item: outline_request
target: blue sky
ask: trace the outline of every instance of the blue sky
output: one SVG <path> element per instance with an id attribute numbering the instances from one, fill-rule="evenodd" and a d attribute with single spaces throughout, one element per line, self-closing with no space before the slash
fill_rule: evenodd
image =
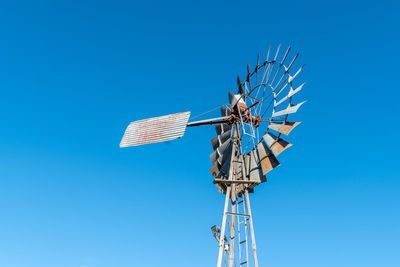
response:
<path id="1" fill-rule="evenodd" d="M 226 103 L 228 89 L 236 88 L 236 74 L 245 75 L 247 61 L 254 62 L 258 52 L 265 54 L 268 45 L 276 47 L 279 43 L 301 53 L 299 60 L 306 65 L 301 77 L 306 83 L 300 97 L 309 100 L 295 117 L 303 123 L 293 131 L 289 139 L 294 145 L 280 157 L 281 165 L 268 176 L 269 181 L 256 189 L 252 202 L 260 266 L 400 266 L 398 250 L 400 244 L 399 185 L 398 99 L 400 95 L 397 81 L 400 38 L 398 12 L 400 5 L 394 1 L 201 1 L 197 2 L 157 1 L 3 1 L 0 10 L 0 152 L 0 267 L 214 266 L 217 258 L 217 245 L 210 232 L 210 226 L 220 223 L 224 199 L 212 183 L 209 158 L 212 148 L 209 141 L 215 135 L 213 127 L 189 128 L 182 140 L 120 150 L 118 145 L 126 126 L 133 120 L 190 110 L 195 115 Z"/>

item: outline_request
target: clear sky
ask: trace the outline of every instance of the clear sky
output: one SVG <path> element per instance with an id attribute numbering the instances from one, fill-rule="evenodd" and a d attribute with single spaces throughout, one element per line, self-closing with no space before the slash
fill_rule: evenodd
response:
<path id="1" fill-rule="evenodd" d="M 236 74 L 245 75 L 247 61 L 254 63 L 257 53 L 265 54 L 268 46 L 289 45 L 302 54 L 298 60 L 307 65 L 300 77 L 306 83 L 298 99 L 308 100 L 295 117 L 304 122 L 292 132 L 289 139 L 294 145 L 279 157 L 282 165 L 268 175 L 268 182 L 257 188 L 252 203 L 260 266 L 400 266 L 399 163 L 398 87 L 400 33 L 399 4 L 394 1 L 197 1 L 2 1 L 0 9 L 0 261 L 0 267 L 38 267 L 215 266 L 217 258 L 217 244 L 210 233 L 210 226 L 220 224 L 224 198 L 211 182 L 209 154 L 213 151 L 209 140 L 216 135 L 212 127 L 189 128 L 183 139 L 166 143 L 123 149 L 118 147 L 125 127 L 134 120 L 190 110 L 194 116 L 226 103 L 228 89 L 236 89 Z"/>

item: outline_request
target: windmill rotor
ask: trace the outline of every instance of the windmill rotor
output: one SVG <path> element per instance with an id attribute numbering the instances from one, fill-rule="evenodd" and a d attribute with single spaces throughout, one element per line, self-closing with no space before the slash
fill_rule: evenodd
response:
<path id="1" fill-rule="evenodd" d="M 249 193 L 253 193 L 255 187 L 267 181 L 267 174 L 281 164 L 276 157 L 292 145 L 281 135 L 288 136 L 291 132 L 300 122 L 287 120 L 290 115 L 296 113 L 305 101 L 297 103 L 293 100 L 302 89 L 304 84 L 296 82 L 304 66 L 296 67 L 296 61 L 299 55 L 290 56 L 291 46 L 282 53 L 280 44 L 274 53 L 268 48 L 265 60 L 260 62 L 260 54 L 257 55 L 256 63 L 253 68 L 248 62 L 245 74 L 242 78 L 238 75 L 236 79 L 237 87 L 237 93 L 228 90 L 228 103 L 220 107 L 220 116 L 209 119 L 189 122 L 190 111 L 132 122 L 127 128 L 120 144 L 121 147 L 135 146 L 166 141 L 181 138 L 188 127 L 211 125 L 215 127 L 216 136 L 211 139 L 211 146 L 213 150 L 209 157 L 211 162 L 210 172 L 219 191 L 225 195 L 224 213 L 221 228 L 213 226 L 213 234 L 219 244 L 218 267 L 222 265 L 223 254 L 229 257 L 228 267 L 234 267 L 235 253 L 239 255 L 239 265 L 245 264 L 249 265 L 250 260 L 248 250 L 248 227 L 251 237 L 253 259 L 252 263 L 258 267 L 253 224 L 250 206 Z M 230 216 L 229 231 L 230 238 L 225 238 L 225 229 L 228 216 Z M 245 239 L 241 241 L 241 225 L 245 227 Z M 242 203 L 243 212 L 238 212 Z M 235 239 L 239 240 L 235 246 Z M 245 243 L 245 248 L 240 247 Z M 224 238 L 216 238 L 223 235 Z"/>

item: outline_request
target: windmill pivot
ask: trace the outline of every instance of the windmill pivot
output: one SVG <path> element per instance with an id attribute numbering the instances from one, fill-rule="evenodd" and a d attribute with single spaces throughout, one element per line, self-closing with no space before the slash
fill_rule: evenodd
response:
<path id="1" fill-rule="evenodd" d="M 247 106 L 244 102 L 239 100 L 233 107 L 231 113 L 231 117 L 228 119 L 228 123 L 232 124 L 236 122 L 241 120 L 242 117 L 244 123 L 248 123 L 249 122 L 253 123 L 254 127 L 258 129 L 258 127 L 262 121 L 262 120 L 261 116 L 252 116 L 250 109 Z"/>

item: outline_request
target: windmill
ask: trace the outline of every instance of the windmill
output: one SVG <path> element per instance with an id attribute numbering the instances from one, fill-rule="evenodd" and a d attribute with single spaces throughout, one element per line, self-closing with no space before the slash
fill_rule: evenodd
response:
<path id="1" fill-rule="evenodd" d="M 228 97 L 229 103 L 220 107 L 221 117 L 189 122 L 190 112 L 184 112 L 132 122 L 127 128 L 120 144 L 121 147 L 135 146 L 166 141 L 183 137 L 187 127 L 207 125 L 214 125 L 217 136 L 211 139 L 213 151 L 210 157 L 212 165 L 210 171 L 214 178 L 213 182 L 221 193 L 225 194 L 224 208 L 221 226 L 214 225 L 211 229 L 219 248 L 217 267 L 221 267 L 223 260 L 228 267 L 239 266 L 258 266 L 255 236 L 249 193 L 253 193 L 256 186 L 267 181 L 266 174 L 280 164 L 276 157 L 283 151 L 292 145 L 281 137 L 290 133 L 300 122 L 290 122 L 288 118 L 289 114 L 295 113 L 304 102 L 293 104 L 293 98 L 302 88 L 304 84 L 295 86 L 295 79 L 304 67 L 294 67 L 299 54 L 295 54 L 291 60 L 287 60 L 291 47 L 287 48 L 282 57 L 279 45 L 274 54 L 269 47 L 265 60 L 261 62 L 258 54 L 256 65 L 252 69 L 248 63 L 246 76 L 241 79 L 237 77 L 237 93 L 229 92 Z"/>

